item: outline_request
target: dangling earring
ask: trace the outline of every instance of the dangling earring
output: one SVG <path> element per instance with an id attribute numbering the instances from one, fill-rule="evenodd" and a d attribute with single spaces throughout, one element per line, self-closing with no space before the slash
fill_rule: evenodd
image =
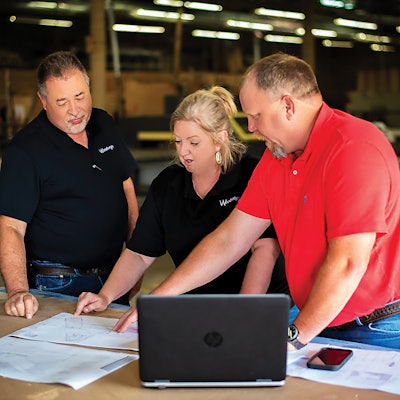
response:
<path id="1" fill-rule="evenodd" d="M 221 165 L 222 163 L 222 155 L 220 151 L 217 151 L 215 154 L 215 158 L 218 165 Z"/>

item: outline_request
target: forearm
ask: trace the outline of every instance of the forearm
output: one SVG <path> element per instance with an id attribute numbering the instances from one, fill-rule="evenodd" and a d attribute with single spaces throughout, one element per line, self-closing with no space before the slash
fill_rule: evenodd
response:
<path id="1" fill-rule="evenodd" d="M 134 286 L 140 282 L 144 273 L 154 260 L 154 258 L 140 255 L 128 249 L 125 249 L 114 267 L 111 273 L 100 292 L 99 295 L 103 296 L 107 299 L 108 304 L 130 291 Z"/>
<path id="2" fill-rule="evenodd" d="M 263 238 L 258 240 L 252 247 L 252 254 L 248 263 L 240 292 L 242 294 L 259 294 L 266 293 L 269 287 L 274 267 L 280 252 L 280 248 L 276 239 L 268 238 Z"/>
<path id="3" fill-rule="evenodd" d="M 316 278 L 307 300 L 294 322 L 300 331 L 299 340 L 304 343 L 308 343 L 332 322 L 343 309 L 357 288 L 365 272 L 368 265 L 371 250 L 375 239 L 375 234 L 364 234 L 352 235 L 351 240 L 345 237 L 335 240 L 333 244 L 330 244 L 328 254 L 316 277 Z"/>
<path id="4" fill-rule="evenodd" d="M 0 269 L 4 280 L 8 295 L 10 297 L 16 293 L 20 292 L 29 291 L 29 287 L 27 278 L 26 263 L 26 257 L 24 239 L 23 233 L 16 230 L 13 227 L 9 226 L 5 217 L 1 217 L 0 228 Z"/>
<path id="5" fill-rule="evenodd" d="M 158 294 L 175 295 L 187 292 L 197 287 L 204 285 L 219 276 L 224 272 L 248 251 L 256 240 L 269 225 L 270 221 L 257 218 L 234 209 L 227 219 L 217 228 L 203 239 L 195 248 L 184 261 L 172 274 L 153 291 L 154 294 Z"/>

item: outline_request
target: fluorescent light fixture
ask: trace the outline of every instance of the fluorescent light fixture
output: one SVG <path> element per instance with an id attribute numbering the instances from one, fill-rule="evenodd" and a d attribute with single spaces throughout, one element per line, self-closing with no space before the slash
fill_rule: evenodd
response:
<path id="1" fill-rule="evenodd" d="M 32 1 L 28 2 L 27 7 L 31 8 L 44 9 L 53 9 L 51 10 L 57 9 L 76 12 L 83 12 L 88 10 L 89 9 L 88 5 L 78 4 L 71 4 L 63 2 L 56 2 L 36 1 Z"/>
<path id="2" fill-rule="evenodd" d="M 353 48 L 354 44 L 350 41 L 342 41 L 326 39 L 322 41 L 322 45 L 325 47 L 340 48 Z"/>
<path id="3" fill-rule="evenodd" d="M 323 6 L 334 8 L 344 8 L 344 2 L 340 0 L 320 0 L 320 4 Z"/>
<path id="4" fill-rule="evenodd" d="M 228 21 L 227 19 L 227 25 L 233 27 L 256 30 L 265 31 L 272 31 L 274 27 L 270 24 L 260 23 L 255 23 L 246 21 L 242 21 L 229 19 Z"/>
<path id="5" fill-rule="evenodd" d="M 240 34 L 232 32 L 214 31 L 196 29 L 192 31 L 192 36 L 196 37 L 211 38 L 230 40 L 239 40 L 240 38 Z"/>
<path id="6" fill-rule="evenodd" d="M 350 10 L 354 9 L 354 4 L 353 0 L 346 1 L 336 0 L 320 0 L 320 4 L 323 6 L 334 8 L 344 8 L 348 10 Z"/>
<path id="7" fill-rule="evenodd" d="M 66 20 L 46 19 L 40 19 L 38 24 L 44 26 L 48 26 L 64 28 L 68 28 L 72 26 L 73 25 L 72 21 Z"/>
<path id="8" fill-rule="evenodd" d="M 375 35 L 363 33 L 358 33 L 354 35 L 355 39 L 362 41 L 369 42 L 387 43 L 391 43 L 391 41 L 390 37 L 386 36 Z"/>
<path id="9" fill-rule="evenodd" d="M 333 20 L 336 25 L 343 26 L 353 28 L 365 29 L 370 30 L 377 30 L 378 28 L 377 24 L 368 22 L 361 21 L 351 20 L 341 18 L 337 18 Z"/>
<path id="10" fill-rule="evenodd" d="M 180 0 L 154 0 L 154 4 L 157 5 L 175 7 L 182 7 L 184 2 Z"/>
<path id="11" fill-rule="evenodd" d="M 280 10 L 268 9 L 267 9 L 263 7 L 255 9 L 255 13 L 258 15 L 274 17 L 292 19 L 299 20 L 303 20 L 305 19 L 305 15 L 304 13 L 296 12 L 284 11 Z"/>
<path id="12" fill-rule="evenodd" d="M 303 36 L 307 33 L 306 32 L 305 28 L 301 27 L 297 28 L 294 31 L 295 34 L 299 36 Z"/>
<path id="13" fill-rule="evenodd" d="M 61 2 L 59 3 L 58 4 L 58 9 L 63 10 L 75 12 L 84 12 L 89 10 L 89 5 L 87 4 L 72 4 Z"/>
<path id="14" fill-rule="evenodd" d="M 189 9 L 194 9 L 204 11 L 208 11 L 217 12 L 222 11 L 223 7 L 221 5 L 209 3 L 193 2 L 189 1 L 185 1 L 183 6 Z"/>
<path id="15" fill-rule="evenodd" d="M 39 23 L 39 19 L 38 18 L 22 17 L 18 17 L 14 15 L 12 15 L 11 17 L 10 15 L 9 21 L 12 23 L 19 23 L 32 24 L 36 25 Z"/>
<path id="16" fill-rule="evenodd" d="M 393 46 L 389 46 L 380 44 L 371 44 L 370 46 L 371 50 L 375 51 L 384 52 L 395 52 L 395 48 Z"/>
<path id="17" fill-rule="evenodd" d="M 184 6 L 186 8 L 190 9 L 194 9 L 204 11 L 210 11 L 215 12 L 222 11 L 223 7 L 221 5 L 209 3 L 197 2 L 174 0 L 153 0 L 154 4 L 157 5 L 175 7 L 179 8 Z"/>
<path id="18" fill-rule="evenodd" d="M 58 5 L 57 2 L 38 1 L 30 1 L 32 2 L 28 2 L 27 6 L 30 8 L 35 8 L 52 9 L 56 9 Z"/>
<path id="19" fill-rule="evenodd" d="M 264 36 L 264 40 L 268 42 L 284 43 L 297 44 L 302 44 L 304 40 L 300 37 L 295 36 L 275 35 L 269 34 Z"/>
<path id="20" fill-rule="evenodd" d="M 18 17 L 14 15 L 13 15 L 8 19 L 12 23 L 16 23 L 31 24 L 35 25 L 48 26 L 64 28 L 68 28 L 72 26 L 74 22 L 67 20 L 45 19 L 34 18 L 28 17 Z"/>
<path id="21" fill-rule="evenodd" d="M 143 33 L 163 33 L 165 32 L 165 28 L 160 26 L 144 26 L 125 24 L 114 24 L 112 27 L 113 30 L 119 32 Z"/>
<path id="22" fill-rule="evenodd" d="M 192 14 L 181 13 L 175 12 L 167 12 L 163 11 L 153 10 L 143 9 L 141 8 L 134 12 L 133 13 L 139 16 L 150 17 L 154 18 L 178 20 L 179 19 L 188 21 L 196 19 L 194 18 L 196 17 Z"/>
<path id="23" fill-rule="evenodd" d="M 337 32 L 332 30 L 318 29 L 312 29 L 311 32 L 313 36 L 322 37 L 329 37 L 334 38 L 332 37 L 337 37 Z"/>

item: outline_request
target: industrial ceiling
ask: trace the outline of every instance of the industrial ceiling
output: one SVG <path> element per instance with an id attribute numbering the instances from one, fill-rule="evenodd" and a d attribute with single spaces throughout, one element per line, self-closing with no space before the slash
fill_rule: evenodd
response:
<path id="1" fill-rule="evenodd" d="M 239 49 L 244 64 L 251 63 L 254 56 L 254 42 L 258 41 L 260 54 L 281 50 L 301 55 L 301 46 L 297 43 L 278 43 L 266 40 L 267 35 L 299 37 L 295 29 L 302 28 L 306 22 L 310 29 L 335 30 L 337 37 L 315 36 L 316 52 L 323 52 L 322 47 L 328 42 L 344 47 L 340 50 L 334 50 L 344 62 L 383 62 L 393 64 L 400 63 L 400 0 L 326 0 L 332 7 L 323 6 L 319 0 L 209 0 L 223 7 L 219 12 L 200 11 L 181 7 L 180 11 L 194 16 L 192 20 L 182 21 L 182 68 L 188 70 L 207 69 L 225 72 L 229 70 L 224 59 Z M 0 67 L 23 68 L 35 67 L 39 59 L 50 52 L 61 49 L 71 50 L 84 57 L 87 52 L 87 39 L 90 34 L 90 16 L 91 4 L 89 0 L 42 1 L 10 0 L 0 0 Z M 140 15 L 139 9 L 177 12 L 176 8 L 156 4 L 152 1 L 105 0 L 105 6 L 109 7 L 106 17 L 112 16 L 115 23 L 145 26 L 158 26 L 164 29 L 163 34 L 153 34 L 122 32 L 116 34 L 118 42 L 122 69 L 171 70 L 177 21 Z M 261 8 L 304 13 L 306 20 L 291 20 L 279 17 L 256 15 L 255 10 Z M 376 29 L 369 31 L 335 25 L 333 21 L 338 18 L 375 23 Z M 194 37 L 192 32 L 198 30 L 236 33 L 240 37 L 236 40 L 219 40 L 215 38 Z M 263 28 L 256 30 L 241 26 L 227 26 L 228 20 L 272 25 L 272 30 L 267 31 Z M 71 26 L 67 28 L 39 25 L 38 21 L 45 19 L 70 21 Z M 340 43 L 350 43 L 349 49 Z M 363 34 L 368 35 L 369 40 L 363 38 Z M 108 60 L 111 66 L 111 54 Z"/>

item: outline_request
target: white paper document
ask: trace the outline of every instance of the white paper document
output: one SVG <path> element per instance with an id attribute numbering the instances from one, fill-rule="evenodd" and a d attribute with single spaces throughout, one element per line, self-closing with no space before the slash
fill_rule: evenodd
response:
<path id="1" fill-rule="evenodd" d="M 373 389 L 396 394 L 400 394 L 400 352 L 387 350 L 376 350 L 358 349 L 352 348 L 354 355 L 339 371 L 328 371 L 311 369 L 306 366 L 307 359 L 323 347 L 338 347 L 311 343 L 304 348 L 298 351 L 288 353 L 288 362 L 287 375 L 306 379 L 324 383 L 364 389 Z"/>
<path id="2" fill-rule="evenodd" d="M 69 313 L 60 313 L 52 317 L 14 332 L 10 336 L 33 340 L 44 341 L 65 344 L 73 344 L 85 346 L 138 351 L 138 334 L 137 323 L 129 327 L 127 331 L 123 333 L 112 332 L 112 328 L 119 319 L 91 316 L 85 315 L 75 316 Z"/>
<path id="3" fill-rule="evenodd" d="M 100 350 L 29 340 L 7 336 L 0 339 L 0 376 L 14 379 L 40 383 L 61 383 L 78 389 L 110 373 L 139 358 L 137 355 Z"/>

